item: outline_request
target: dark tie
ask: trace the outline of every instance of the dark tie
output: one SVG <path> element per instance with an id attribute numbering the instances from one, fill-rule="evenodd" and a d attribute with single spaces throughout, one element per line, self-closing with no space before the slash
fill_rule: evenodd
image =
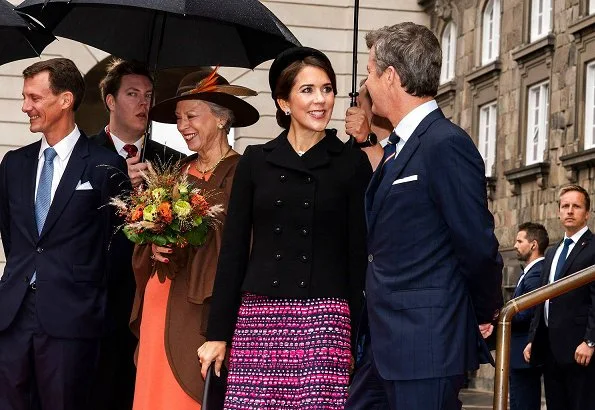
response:
<path id="1" fill-rule="evenodd" d="M 396 148 L 398 143 L 400 139 L 394 131 L 389 135 L 388 141 L 384 148 L 384 153 L 383 157 L 381 161 L 381 172 L 383 172 L 385 164 L 394 158 L 396 154 Z"/>
<path id="2" fill-rule="evenodd" d="M 135 157 L 138 152 L 138 148 L 135 145 L 131 144 L 125 144 L 123 148 L 127 153 L 127 157 L 125 158 L 128 159 L 134 157 Z"/>
<path id="3" fill-rule="evenodd" d="M 555 272 L 554 281 L 560 279 L 563 268 L 565 264 L 569 248 L 569 247 L 573 242 L 572 238 L 567 238 L 564 240 L 564 244 L 557 263 Z"/>
<path id="4" fill-rule="evenodd" d="M 44 161 L 38 185 L 35 204 L 35 214 L 38 233 L 39 235 L 43 228 L 51 203 L 51 192 L 54 169 L 53 161 L 57 154 L 54 148 L 49 147 L 44 150 Z M 34 283 L 36 279 L 36 272 L 34 272 L 30 283 Z"/>

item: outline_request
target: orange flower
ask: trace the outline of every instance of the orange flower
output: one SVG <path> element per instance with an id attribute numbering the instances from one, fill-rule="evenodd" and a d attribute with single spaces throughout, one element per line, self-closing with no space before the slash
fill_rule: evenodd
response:
<path id="1" fill-rule="evenodd" d="M 192 205 L 200 216 L 205 216 L 209 208 L 209 204 L 203 196 L 199 194 L 194 194 L 191 198 L 191 203 Z"/>
<path id="2" fill-rule="evenodd" d="M 171 206 L 172 205 L 168 202 L 162 202 L 158 207 L 158 212 L 162 219 L 168 224 L 172 222 L 173 218 Z"/>
<path id="3" fill-rule="evenodd" d="M 141 205 L 139 205 L 133 210 L 131 218 L 132 221 L 135 222 L 141 219 L 142 220 L 144 207 Z"/>

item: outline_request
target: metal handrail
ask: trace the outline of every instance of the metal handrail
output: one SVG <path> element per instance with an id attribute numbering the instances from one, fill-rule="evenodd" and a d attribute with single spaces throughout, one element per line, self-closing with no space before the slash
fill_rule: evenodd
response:
<path id="1" fill-rule="evenodd" d="M 494 392 L 493 407 L 494 410 L 506 410 L 508 399 L 508 382 L 510 358 L 511 322 L 513 316 L 517 313 L 532 307 L 545 301 L 553 298 L 595 281 L 595 264 L 580 271 L 514 299 L 510 300 L 503 308 L 500 313 L 498 325 L 496 356 L 496 368 Z"/>

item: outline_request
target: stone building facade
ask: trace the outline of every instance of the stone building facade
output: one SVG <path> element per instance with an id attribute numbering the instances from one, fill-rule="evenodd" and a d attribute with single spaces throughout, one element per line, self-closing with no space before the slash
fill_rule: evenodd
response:
<path id="1" fill-rule="evenodd" d="M 595 82 L 595 0 L 481 0 L 420 0 L 419 4 L 426 10 L 431 20 L 431 27 L 442 42 L 445 59 L 451 57 L 454 74 L 443 78 L 437 100 L 447 116 L 470 134 L 487 162 L 487 188 L 490 208 L 494 215 L 497 235 L 506 264 L 504 284 L 508 297 L 516 284 L 520 271 L 513 247 L 518 224 L 527 221 L 541 222 L 547 227 L 553 245 L 563 237 L 558 215 L 557 193 L 560 186 L 572 182 L 581 184 L 591 195 L 595 194 L 594 94 Z M 593 220 L 588 224 L 593 229 Z"/>

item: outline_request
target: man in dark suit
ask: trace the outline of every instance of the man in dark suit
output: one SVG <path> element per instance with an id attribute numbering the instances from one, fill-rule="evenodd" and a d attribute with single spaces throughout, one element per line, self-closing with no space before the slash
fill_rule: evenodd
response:
<path id="1" fill-rule="evenodd" d="M 108 322 L 107 335 L 102 339 L 98 376 L 93 392 L 93 398 L 90 410 L 130 410 L 132 406 L 136 371 L 133 360 L 137 341 L 128 326 L 134 298 L 135 286 L 131 263 L 133 248 L 133 244 L 119 231 L 114 237 L 110 250 L 110 271 L 108 287 Z M 110 114 L 109 124 L 96 135 L 91 137 L 92 141 L 118 154 L 126 159 L 129 176 L 134 186 L 138 186 L 143 180 L 141 172 L 147 170 L 147 163 L 140 162 L 140 150 L 142 149 L 153 87 L 153 80 L 147 68 L 141 63 L 115 59 L 108 67 L 106 74 L 99 85 L 103 101 Z M 184 155 L 153 140 L 148 140 L 145 155 L 146 160 L 163 164 L 180 160 Z"/>
<path id="2" fill-rule="evenodd" d="M 91 137 L 94 142 L 116 152 L 127 160 L 129 175 L 133 186 L 138 186 L 142 181 L 141 171 L 147 170 L 147 164 L 140 161 L 140 152 L 143 147 L 144 133 L 146 129 L 153 88 L 153 78 L 143 63 L 114 59 L 108 67 L 106 75 L 99 84 L 101 95 L 106 108 L 109 112 L 110 118 L 109 124 L 96 135 Z M 148 140 L 145 149 L 145 159 L 152 162 L 164 163 L 178 161 L 186 156 L 153 140 Z"/>
<path id="3" fill-rule="evenodd" d="M 467 134 L 444 117 L 433 98 L 438 88 L 441 63 L 441 47 L 434 34 L 426 27 L 412 23 L 402 23 L 370 32 L 366 37 L 370 52 L 366 85 L 372 99 L 374 114 L 388 118 L 395 128 L 366 193 L 366 208 L 368 227 L 368 266 L 366 282 L 366 293 L 371 341 L 353 381 L 347 405 L 347 409 L 399 409 L 416 410 L 461 409 L 458 395 L 467 371 L 478 368 L 481 358 L 487 362 L 491 357 L 484 340 L 493 330 L 491 323 L 502 302 L 501 285 L 502 262 L 494 232 L 493 218 L 487 207 L 484 163 L 477 149 Z"/>
<path id="4" fill-rule="evenodd" d="M 595 283 L 587 285 L 547 301 L 537 307 L 530 329 L 529 342 L 524 351 L 525 359 L 532 364 L 544 364 L 544 382 L 547 406 L 548 410 L 584 410 L 595 409 L 595 366 L 591 360 L 595 349 Z M 590 210 L 590 197 L 585 189 L 577 185 L 568 185 L 561 188 L 559 194 L 559 216 L 565 232 L 563 241 L 546 252 L 543 267 L 541 284 L 546 285 L 595 264 L 595 241 L 592 233 L 587 226 Z"/>
<path id="5" fill-rule="evenodd" d="M 530 324 L 534 314 L 535 308 L 530 308 L 515 315 L 512 320 L 510 358 L 510 410 L 539 410 L 541 406 L 541 377 L 542 371 L 541 367 L 531 367 L 524 360 L 523 351 L 527 343 Z M 549 243 L 548 233 L 543 225 L 529 222 L 520 224 L 514 247 L 517 253 L 517 258 L 524 266 L 513 295 L 513 299 L 536 289 L 541 286 L 541 272 L 544 258 L 543 254 Z"/>
<path id="6" fill-rule="evenodd" d="M 74 113 L 83 98 L 85 81 L 72 61 L 62 58 L 38 62 L 24 70 L 23 103 L 22 109 L 29 117 L 30 131 L 43 133 L 41 140 L 6 154 L 0 165 L 0 230 L 7 261 L 0 283 L 0 401 L 2 409 L 19 410 L 36 408 L 38 401 L 42 409 L 63 410 L 78 410 L 87 408 L 97 362 L 100 338 L 104 332 L 106 309 L 107 252 L 112 233 L 117 223 L 114 210 L 106 205 L 110 198 L 121 193 L 128 183 L 124 161 L 116 155 L 89 142 L 75 124 Z"/>

